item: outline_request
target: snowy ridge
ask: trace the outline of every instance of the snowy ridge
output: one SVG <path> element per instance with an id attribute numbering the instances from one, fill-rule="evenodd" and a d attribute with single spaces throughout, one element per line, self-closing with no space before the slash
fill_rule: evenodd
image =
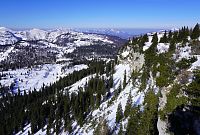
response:
<path id="1" fill-rule="evenodd" d="M 13 44 L 17 42 L 17 41 L 24 40 L 32 41 L 33 40 L 47 40 L 47 41 L 55 43 L 61 35 L 69 34 L 73 35 L 74 38 L 77 39 L 75 44 L 80 45 L 89 45 L 90 40 L 99 41 L 110 43 L 112 44 L 113 42 L 102 35 L 92 34 L 85 34 L 80 32 L 76 32 L 68 29 L 63 29 L 47 30 L 49 31 L 34 28 L 34 29 L 27 30 L 23 31 L 15 31 L 2 27 L 0 27 L 0 45 Z M 83 41 L 87 39 L 88 39 L 88 43 Z"/>
<path id="2" fill-rule="evenodd" d="M 0 27 L 0 45 L 13 44 L 17 42 L 20 38 L 19 38 L 12 33 L 12 31 L 4 27 Z"/>

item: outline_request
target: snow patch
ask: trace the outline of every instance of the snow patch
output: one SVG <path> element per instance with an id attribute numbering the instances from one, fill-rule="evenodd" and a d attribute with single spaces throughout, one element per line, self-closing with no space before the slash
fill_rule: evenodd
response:
<path id="1" fill-rule="evenodd" d="M 169 43 L 158 43 L 157 47 L 158 51 L 158 54 L 167 52 L 169 48 Z"/>

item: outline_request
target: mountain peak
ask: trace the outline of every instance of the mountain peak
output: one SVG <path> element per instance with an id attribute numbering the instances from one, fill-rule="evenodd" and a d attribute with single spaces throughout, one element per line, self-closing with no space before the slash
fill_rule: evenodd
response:
<path id="1" fill-rule="evenodd" d="M 5 27 L 0 27 L 0 31 L 11 31 L 11 30 Z"/>

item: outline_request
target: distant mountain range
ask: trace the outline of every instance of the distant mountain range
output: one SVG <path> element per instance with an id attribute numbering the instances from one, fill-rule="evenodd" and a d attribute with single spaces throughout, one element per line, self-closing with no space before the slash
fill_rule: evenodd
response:
<path id="1" fill-rule="evenodd" d="M 162 29 L 153 29 L 137 28 L 78 28 L 73 30 L 80 32 L 92 33 L 103 34 L 117 36 L 121 38 L 127 39 L 134 36 L 144 34 L 150 32 L 156 31 L 160 31 Z"/>
<path id="2" fill-rule="evenodd" d="M 71 32 L 75 32 L 91 34 L 101 34 L 106 35 L 117 36 L 124 39 L 127 39 L 134 36 L 143 34 L 149 32 L 155 31 L 159 31 L 161 29 L 122 29 L 100 28 L 83 28 L 65 29 L 66 28 L 58 29 L 51 29 L 47 30 L 32 28 L 34 29 L 22 30 L 14 30 L 3 27 L 0 27 L 0 45 L 11 44 L 13 44 L 20 40 L 47 40 L 51 42 L 57 37 L 63 34 Z"/>

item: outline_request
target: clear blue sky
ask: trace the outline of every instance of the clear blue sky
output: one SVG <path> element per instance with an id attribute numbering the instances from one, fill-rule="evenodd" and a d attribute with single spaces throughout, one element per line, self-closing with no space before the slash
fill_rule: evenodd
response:
<path id="1" fill-rule="evenodd" d="M 86 27 L 93 28 L 97 27 L 106 28 L 110 27 L 115 28 L 156 28 L 177 27 L 185 25 L 192 26 L 198 22 L 200 22 L 200 0 L 0 0 L 0 26 L 3 26 L 11 28 L 30 28 L 34 27 L 41 28 L 66 27 Z"/>

